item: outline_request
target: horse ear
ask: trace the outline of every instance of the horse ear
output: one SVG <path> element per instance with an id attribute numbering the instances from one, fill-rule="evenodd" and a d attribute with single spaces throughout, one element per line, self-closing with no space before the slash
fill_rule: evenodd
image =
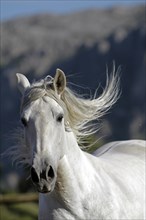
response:
<path id="1" fill-rule="evenodd" d="M 18 88 L 22 95 L 23 93 L 24 95 L 24 91 L 29 87 L 30 87 L 30 84 L 27 78 L 25 78 L 27 77 L 22 74 L 18 73 L 16 73 L 17 80 L 18 86 Z"/>
<path id="2" fill-rule="evenodd" d="M 57 69 L 56 72 L 54 79 L 54 86 L 59 96 L 62 92 L 63 92 L 66 86 L 66 77 L 63 71 L 59 69 Z"/>

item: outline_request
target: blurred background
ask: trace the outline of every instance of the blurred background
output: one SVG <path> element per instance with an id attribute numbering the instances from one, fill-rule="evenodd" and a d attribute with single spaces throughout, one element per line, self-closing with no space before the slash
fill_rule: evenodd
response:
<path id="1" fill-rule="evenodd" d="M 101 128 L 99 132 L 96 136 L 99 140 L 99 146 L 110 141 L 130 139 L 146 139 L 146 131 L 145 127 L 146 123 L 145 110 L 146 90 L 146 53 L 145 49 L 146 29 L 145 27 L 146 21 L 145 15 L 146 9 L 145 1 L 75 1 L 15 1 L 6 1 L 1 1 L 1 27 L 0 34 L 1 40 L 0 79 L 0 94 L 1 98 L 0 113 L 0 149 L 1 153 L 13 145 L 13 141 L 11 137 L 14 129 L 20 125 L 19 118 L 19 109 L 21 97 L 17 89 L 15 73 L 19 72 L 24 74 L 28 77 L 30 81 L 44 77 L 49 74 L 53 76 L 57 68 L 61 69 L 67 74 L 68 86 L 80 93 L 84 92 L 89 93 L 89 88 L 93 95 L 95 90 L 99 85 L 98 95 L 101 93 L 106 81 L 106 67 L 108 66 L 110 73 L 112 70 L 113 61 L 115 61 L 116 67 L 121 66 L 121 97 L 108 114 L 101 119 Z M 0 201 L 1 210 L 0 217 L 5 220 L 12 220 L 23 219 L 32 220 L 37 218 L 37 195 L 34 191 L 30 180 L 26 180 L 27 176 L 25 171 L 12 166 L 12 162 L 1 157 L 0 166 L 1 177 L 0 182 L 0 188 L 1 192 Z M 73 84 L 81 85 L 84 89 L 76 86 Z M 26 195 L 15 193 L 27 193 Z"/>

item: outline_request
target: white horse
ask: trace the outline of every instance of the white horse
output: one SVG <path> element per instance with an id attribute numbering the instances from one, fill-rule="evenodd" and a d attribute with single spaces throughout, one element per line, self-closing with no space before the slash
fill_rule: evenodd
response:
<path id="1" fill-rule="evenodd" d="M 32 180 L 39 193 L 39 220 L 52 220 L 50 219 L 61 220 L 107 220 L 111 219 L 116 220 L 140 220 L 144 219 L 144 209 L 145 205 L 144 194 L 145 190 L 144 186 L 145 168 L 145 146 L 146 142 L 141 140 L 134 140 L 114 142 L 108 144 L 100 148 L 92 155 L 81 150 L 78 144 L 88 136 L 96 132 L 97 128 L 94 122 L 101 116 L 115 103 L 118 97 L 118 77 L 114 73 L 108 81 L 105 89 L 100 97 L 91 99 L 86 99 L 76 96 L 66 85 L 66 78 L 64 74 L 61 70 L 57 69 L 55 77 L 53 78 L 49 76 L 43 80 L 30 84 L 27 78 L 21 74 L 17 74 L 18 87 L 22 94 L 21 113 L 21 120 L 24 126 L 24 141 L 19 144 L 22 146 L 14 147 L 10 152 L 13 157 L 21 163 L 29 165 Z"/>

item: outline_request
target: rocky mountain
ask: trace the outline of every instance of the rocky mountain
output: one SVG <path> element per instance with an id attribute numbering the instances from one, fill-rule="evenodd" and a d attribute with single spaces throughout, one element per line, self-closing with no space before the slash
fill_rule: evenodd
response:
<path id="1" fill-rule="evenodd" d="M 43 14 L 33 16 L 23 17 L 1 23 L 1 31 L 0 35 L 1 39 L 1 79 L 0 83 L 1 93 L 1 142 L 2 150 L 10 146 L 11 142 L 8 140 L 11 132 L 18 125 L 19 117 L 19 109 L 20 95 L 16 87 L 16 83 L 15 72 L 25 73 L 30 80 L 39 79 L 49 74 L 54 74 L 56 68 L 61 68 L 66 74 L 69 81 L 82 86 L 90 88 L 92 92 L 101 84 L 100 93 L 105 84 L 106 74 L 106 64 L 111 71 L 113 61 L 115 61 L 117 67 L 121 64 L 121 88 L 122 92 L 121 97 L 112 109 L 109 114 L 102 118 L 103 122 L 102 128 L 97 137 L 103 136 L 106 141 L 122 139 L 137 138 L 145 138 L 145 126 L 146 122 L 145 111 L 145 79 L 146 75 L 145 70 L 146 59 L 145 52 L 145 41 L 146 37 L 145 20 L 145 7 L 142 5 L 135 7 L 117 7 L 108 9 L 92 10 L 88 10 L 65 15 Z M 81 88 L 68 84 L 80 92 Z"/>

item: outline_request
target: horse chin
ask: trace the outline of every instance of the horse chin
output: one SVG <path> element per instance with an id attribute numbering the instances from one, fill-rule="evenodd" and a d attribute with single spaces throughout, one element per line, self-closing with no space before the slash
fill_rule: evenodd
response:
<path id="1" fill-rule="evenodd" d="M 43 190 L 37 189 L 38 192 L 43 194 L 47 194 L 53 192 L 50 190 Z"/>

